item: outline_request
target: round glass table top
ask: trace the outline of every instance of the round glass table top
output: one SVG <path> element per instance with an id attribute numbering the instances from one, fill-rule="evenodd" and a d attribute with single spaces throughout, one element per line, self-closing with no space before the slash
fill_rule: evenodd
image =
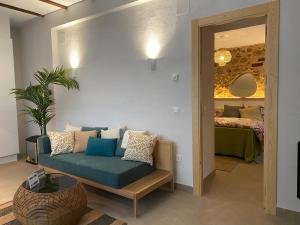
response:
<path id="1" fill-rule="evenodd" d="M 66 190 L 67 189 L 73 187 L 77 184 L 77 180 L 69 176 L 63 174 L 55 173 L 49 173 L 51 174 L 46 174 L 43 176 L 39 178 L 39 184 L 30 190 L 28 182 L 27 180 L 23 182 L 22 186 L 26 189 L 32 192 L 39 193 L 52 193 Z"/>

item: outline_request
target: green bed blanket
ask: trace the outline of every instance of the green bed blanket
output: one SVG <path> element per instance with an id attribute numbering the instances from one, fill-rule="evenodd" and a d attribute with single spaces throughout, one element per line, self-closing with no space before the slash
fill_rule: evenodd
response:
<path id="1" fill-rule="evenodd" d="M 257 138 L 253 130 L 246 128 L 235 128 L 219 127 L 215 127 L 215 153 L 228 156 L 237 156 L 235 157 L 243 158 L 246 162 L 250 162 L 254 161 L 256 156 L 260 153 L 261 149 L 261 144 Z"/>

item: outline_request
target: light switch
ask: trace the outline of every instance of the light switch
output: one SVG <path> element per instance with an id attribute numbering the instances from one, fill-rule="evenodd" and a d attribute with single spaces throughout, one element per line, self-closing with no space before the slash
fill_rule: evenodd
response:
<path id="1" fill-rule="evenodd" d="M 178 81 L 179 79 L 179 73 L 174 73 L 172 76 L 172 80 L 174 81 Z"/>

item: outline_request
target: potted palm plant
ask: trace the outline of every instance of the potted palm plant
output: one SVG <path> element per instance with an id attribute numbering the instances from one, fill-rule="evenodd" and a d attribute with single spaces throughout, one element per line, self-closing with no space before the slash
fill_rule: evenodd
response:
<path id="1" fill-rule="evenodd" d="M 47 125 L 55 115 L 53 108 L 54 104 L 55 104 L 51 90 L 52 85 L 57 85 L 62 86 L 68 89 L 79 90 L 79 84 L 75 78 L 71 78 L 69 75 L 71 71 L 70 69 L 65 69 L 62 67 L 58 67 L 52 71 L 48 71 L 47 69 L 43 69 L 39 71 L 34 74 L 34 78 L 37 82 L 36 86 L 30 83 L 29 86 L 24 89 L 20 88 L 12 89 L 10 94 L 14 94 L 17 100 L 25 100 L 31 104 L 25 105 L 24 113 L 29 115 L 33 119 L 29 122 L 33 122 L 39 126 L 41 135 L 46 135 L 47 131 Z"/>

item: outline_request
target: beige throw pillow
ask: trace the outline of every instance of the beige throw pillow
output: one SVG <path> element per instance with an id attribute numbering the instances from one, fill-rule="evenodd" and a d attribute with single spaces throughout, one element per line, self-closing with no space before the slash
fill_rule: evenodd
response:
<path id="1" fill-rule="evenodd" d="M 129 131 L 128 133 L 129 137 L 127 147 L 124 156 L 121 160 L 130 160 L 144 162 L 153 165 L 153 151 L 157 140 L 157 136 L 153 135 L 148 135 L 133 133 Z"/>
<path id="2" fill-rule="evenodd" d="M 246 118 L 259 120 L 263 120 L 263 118 L 261 112 L 261 107 L 259 106 L 249 106 L 249 107 L 241 109 L 240 110 L 240 114 L 241 118 Z"/>
<path id="3" fill-rule="evenodd" d="M 51 146 L 51 156 L 57 155 L 60 154 L 72 152 L 74 147 L 74 132 L 48 132 L 48 136 L 50 140 Z"/>
<path id="4" fill-rule="evenodd" d="M 96 130 L 94 131 L 75 131 L 75 146 L 73 152 L 76 153 L 84 152 L 86 149 L 88 142 L 89 137 L 97 137 L 97 132 Z"/>

